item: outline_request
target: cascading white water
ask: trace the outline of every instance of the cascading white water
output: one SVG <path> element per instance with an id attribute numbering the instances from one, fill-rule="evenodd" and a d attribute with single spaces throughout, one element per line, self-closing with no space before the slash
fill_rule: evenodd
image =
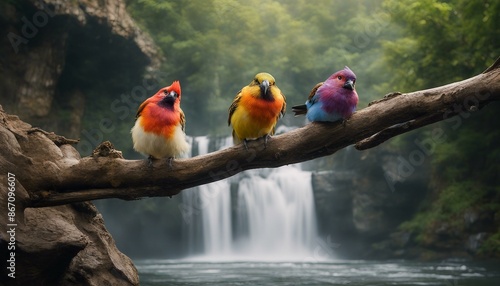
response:
<path id="1" fill-rule="evenodd" d="M 190 244 L 190 249 L 201 249 L 192 244 L 201 244 L 203 249 L 196 254 L 207 255 L 212 258 L 221 257 L 272 259 L 301 259 L 312 253 L 313 242 L 317 235 L 314 203 L 310 173 L 300 170 L 299 166 L 295 165 L 272 169 L 251 170 L 244 172 L 233 178 L 226 179 L 183 192 L 183 209 L 189 209 L 189 217 L 187 223 L 187 239 Z M 209 139 L 205 137 L 197 137 L 192 140 L 198 147 L 198 154 L 206 154 L 209 150 Z M 231 138 L 226 138 L 215 149 L 227 148 L 232 145 Z M 236 191 L 231 194 L 231 184 L 238 186 Z"/>
<path id="2" fill-rule="evenodd" d="M 201 241 L 203 253 L 209 255 L 226 255 L 230 253 L 232 244 L 231 213 L 231 207 L 230 186 L 228 180 L 222 180 L 216 182 L 200 186 L 196 188 L 187 190 L 183 192 L 183 205 L 181 208 L 187 227 L 188 251 L 192 254 L 201 248 L 197 245 L 201 242 L 197 239 L 200 235 L 204 238 Z M 208 153 L 210 140 L 207 136 L 193 137 L 193 145 L 197 147 L 196 153 L 200 155 Z M 231 141 L 228 139 L 221 142 L 221 146 L 217 148 L 227 148 Z"/>
<path id="3" fill-rule="evenodd" d="M 240 181 L 238 191 L 238 219 L 240 231 L 247 235 L 239 237 L 237 250 L 245 254 L 274 258 L 292 258 L 303 257 L 309 254 L 316 235 L 316 228 L 313 197 L 311 185 L 310 174 L 292 166 L 271 170 L 268 177 L 264 177 L 251 171 L 249 176 Z"/>
<path id="4" fill-rule="evenodd" d="M 201 212 L 204 240 L 204 244 L 205 254 L 212 255 L 225 255 L 231 252 L 232 239 L 231 220 L 231 201 L 228 181 L 223 180 L 209 184 L 200 186 L 198 191 L 200 196 L 201 205 L 206 207 L 201 208 Z"/>

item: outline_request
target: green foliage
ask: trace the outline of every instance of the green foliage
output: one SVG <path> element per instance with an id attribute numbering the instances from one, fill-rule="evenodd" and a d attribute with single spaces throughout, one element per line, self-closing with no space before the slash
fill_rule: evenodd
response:
<path id="1" fill-rule="evenodd" d="M 490 212 L 499 209 L 500 205 L 500 201 L 490 201 L 498 191 L 493 188 L 485 186 L 478 182 L 469 180 L 453 183 L 442 189 L 434 200 L 428 201 L 426 206 L 423 206 L 422 210 L 410 220 L 401 224 L 399 229 L 411 232 L 416 234 L 416 242 L 424 244 L 431 244 L 435 238 L 436 230 L 440 228 L 445 224 L 449 232 L 462 233 L 465 227 L 464 213 L 469 210 L 473 210 L 479 213 Z"/>
<path id="2" fill-rule="evenodd" d="M 489 257 L 496 257 L 500 256 L 500 231 L 498 231 L 498 232 L 488 237 L 484 243 L 480 246 L 479 253 L 484 256 Z"/>
<path id="3" fill-rule="evenodd" d="M 188 121 L 187 132 L 192 135 L 204 135 L 208 132 L 223 135 L 230 133 L 227 123 L 227 110 L 233 98 L 242 87 L 250 82 L 257 72 L 266 71 L 274 75 L 290 106 L 304 102 L 310 90 L 316 83 L 324 80 L 332 73 L 347 65 L 358 74 L 358 89 L 362 106 L 380 95 L 373 93 L 374 86 L 388 79 L 379 60 L 382 54 L 379 38 L 391 31 L 388 21 L 388 15 L 380 10 L 381 1 L 332 1 L 326 0 L 316 1 L 313 6 L 309 1 L 271 1 L 251 0 L 246 2 L 222 0 L 190 1 L 175 1 L 133 0 L 127 1 L 128 9 L 138 22 L 150 33 L 162 50 L 166 60 L 162 68 L 172 79 L 180 79 L 183 87 L 183 107 Z M 287 115 L 284 121 L 291 120 L 291 115 Z"/>
<path id="4" fill-rule="evenodd" d="M 385 0 L 382 6 L 390 12 L 392 21 L 399 26 L 403 35 L 395 40 L 383 42 L 388 69 L 392 75 L 389 85 L 401 91 L 409 91 L 433 87 L 449 82 L 460 80 L 481 72 L 500 55 L 500 43 L 494 40 L 500 32 L 500 20 L 492 16 L 493 11 L 500 8 L 500 1 L 477 1 L 455 0 L 447 1 L 431 0 L 413 1 Z M 462 113 L 457 117 L 438 124 L 444 131 L 444 142 L 437 143 L 431 159 L 433 196 L 422 206 L 422 210 L 412 220 L 402 224 L 400 228 L 416 232 L 418 242 L 423 244 L 430 243 L 435 227 L 445 224 L 458 231 L 463 231 L 463 215 L 466 210 L 489 211 L 500 209 L 499 160 L 500 125 L 495 117 L 499 104 L 491 104 L 478 114 Z M 422 129 L 395 140 L 397 149 L 404 150 L 415 137 L 425 138 L 429 129 Z M 498 232 L 485 244 L 485 248 L 498 248 Z"/>
<path id="5" fill-rule="evenodd" d="M 500 45 L 494 40 L 500 31 L 500 22 L 497 17 L 492 16 L 493 11 L 500 9 L 500 1 L 478 1 L 456 0 L 450 1 L 428 0 L 415 1 L 407 0 L 386 0 L 383 7 L 391 12 L 391 19 L 400 26 L 405 36 L 401 37 L 394 41 L 384 42 L 385 56 L 390 64 L 388 68 L 395 77 L 392 78 L 391 86 L 404 91 L 409 91 L 438 86 L 448 82 L 457 81 L 480 72 L 493 62 L 500 53 Z"/>
<path id="6" fill-rule="evenodd" d="M 461 233 L 464 229 L 464 213 L 469 210 L 473 210 L 479 213 L 490 213 L 500 210 L 500 191 L 498 174 L 500 174 L 500 167 L 498 163 L 500 160 L 498 144 L 500 137 L 500 124 L 493 118 L 494 112 L 483 112 L 467 119 L 456 131 L 451 128 L 446 131 L 447 141 L 436 145 L 436 149 L 431 163 L 433 180 L 432 184 L 436 198 L 424 205 L 419 213 L 411 220 L 401 225 L 402 229 L 413 232 L 417 235 L 417 241 L 424 244 L 430 243 L 434 237 L 435 228 L 444 224 Z M 493 247 L 494 241 L 488 240 L 488 247 Z M 492 104 L 491 108 L 496 109 L 499 104 Z"/>

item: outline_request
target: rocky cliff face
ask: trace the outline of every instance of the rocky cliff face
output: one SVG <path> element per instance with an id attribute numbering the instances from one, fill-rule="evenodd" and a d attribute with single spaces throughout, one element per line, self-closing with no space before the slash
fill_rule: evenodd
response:
<path id="1" fill-rule="evenodd" d="M 2 231 L 0 235 L 0 252 L 5 261 L 15 254 L 13 265 L 15 280 L 7 275 L 11 270 L 2 267 L 0 285 L 138 285 L 138 274 L 130 259 L 117 250 L 112 238 L 105 227 L 101 216 L 90 202 L 42 209 L 25 208 L 24 203 L 28 197 L 36 195 L 36 186 L 30 185 L 30 178 L 35 177 L 43 170 L 57 171 L 63 163 L 77 162 L 80 155 L 73 147 L 60 141 L 56 144 L 48 137 L 55 138 L 31 127 L 27 122 L 39 127 L 75 138 L 80 134 L 82 117 L 88 102 L 88 93 L 92 91 L 103 96 L 118 96 L 121 88 L 132 82 L 140 82 L 145 72 L 157 69 L 161 59 L 159 52 L 150 37 L 141 31 L 126 11 L 124 0 L 22 0 L 20 1 L 0 1 L 0 33 L 5 36 L 0 38 L 0 105 L 11 114 L 16 114 L 20 117 L 8 115 L 0 109 L 0 205 L 12 207 L 12 212 L 0 214 L 0 224 L 14 230 L 10 232 Z M 9 178 L 15 185 L 15 190 L 9 189 Z"/>
<path id="2" fill-rule="evenodd" d="M 359 152 L 348 148 L 332 156 L 333 170 L 313 173 L 312 181 L 321 235 L 335 246 L 334 253 L 347 258 L 366 259 L 409 259 L 432 260 L 454 257 L 477 258 L 496 258 L 498 253 L 494 244 L 488 245 L 488 238 L 493 237 L 498 229 L 498 218 L 497 209 L 490 207 L 482 207 L 478 204 L 462 213 L 457 211 L 451 219 L 443 216 L 434 220 L 433 224 L 427 224 L 422 214 L 431 213 L 440 191 L 432 183 L 428 159 L 417 167 L 401 154 L 395 153 L 383 146 L 367 151 Z M 462 198 L 456 196 L 458 204 Z"/>
<path id="3" fill-rule="evenodd" d="M 126 11 L 124 1 L 120 0 L 85 0 L 73 1 L 51 0 L 26 0 L 0 3 L 0 32 L 8 37 L 1 37 L 0 48 L 2 58 L 0 72 L 0 93 L 1 103 L 6 111 L 19 115 L 22 119 L 45 129 L 72 137 L 78 137 L 87 96 L 89 89 L 98 84 L 105 85 L 107 89 L 100 89 L 100 93 L 107 96 L 120 92 L 119 85 L 124 85 L 128 82 L 139 82 L 145 71 L 158 68 L 160 61 L 159 52 L 150 37 L 140 30 Z"/>
<path id="4" fill-rule="evenodd" d="M 372 245 L 384 239 L 397 228 L 400 224 L 414 215 L 420 203 L 429 191 L 428 184 L 429 174 L 421 170 L 410 175 L 402 177 L 399 169 L 403 168 L 399 155 L 382 148 L 361 152 L 347 148 L 334 155 L 334 170 L 313 173 L 312 180 L 321 235 L 339 246 L 335 250 L 336 254 L 342 256 L 350 258 L 369 258 L 373 252 Z"/>

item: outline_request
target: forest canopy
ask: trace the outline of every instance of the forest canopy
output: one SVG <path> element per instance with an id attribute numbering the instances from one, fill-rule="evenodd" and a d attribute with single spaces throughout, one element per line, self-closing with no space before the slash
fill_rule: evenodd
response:
<path id="1" fill-rule="evenodd" d="M 266 71 L 274 75 L 279 86 L 291 104 L 302 103 L 315 83 L 322 81 L 332 73 L 347 65 L 358 75 L 357 87 L 360 98 L 360 107 L 388 92 L 395 91 L 406 92 L 436 86 L 466 78 L 480 72 L 493 62 L 499 51 L 498 43 L 493 40 L 499 29 L 499 20 L 492 13 L 500 8 L 498 1 L 483 1 L 479 3 L 461 0 L 447 1 L 426 0 L 422 1 L 335 1 L 325 0 L 315 1 L 313 6 L 310 1 L 266 1 L 252 0 L 243 2 L 222 0 L 194 1 L 180 1 L 128 0 L 128 10 L 149 33 L 160 47 L 165 58 L 162 68 L 165 84 L 174 79 L 179 79 L 183 85 L 183 107 L 188 118 L 187 133 L 191 135 L 206 135 L 208 129 L 211 134 L 224 135 L 230 133 L 226 125 L 227 109 L 232 99 L 241 87 L 247 84 L 257 72 Z M 286 116 L 283 123 L 291 125 L 293 121 L 291 116 Z"/>
<path id="2" fill-rule="evenodd" d="M 346 65 L 353 69 L 360 80 L 357 88 L 363 106 L 388 90 L 374 89 L 391 77 L 381 72 L 383 55 L 381 38 L 390 38 L 393 33 L 389 23 L 390 15 L 381 9 L 380 3 L 369 1 L 317 1 L 313 6 L 307 1 L 217 1 L 128 1 L 128 9 L 137 20 L 151 35 L 161 47 L 165 60 L 162 70 L 169 80 L 180 79 L 183 89 L 183 100 L 182 105 L 187 117 L 187 133 L 191 135 L 206 135 L 208 129 L 211 134 L 224 135 L 231 133 L 227 126 L 227 109 L 239 89 L 250 82 L 257 72 L 264 71 L 272 73 L 290 105 L 303 103 L 312 87 Z M 288 125 L 292 124 L 293 118 L 290 112 L 282 121 Z"/>

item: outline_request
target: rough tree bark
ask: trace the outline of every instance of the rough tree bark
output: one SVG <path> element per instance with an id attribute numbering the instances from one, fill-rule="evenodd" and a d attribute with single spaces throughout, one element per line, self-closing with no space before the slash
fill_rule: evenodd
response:
<path id="1" fill-rule="evenodd" d="M 371 148 L 395 136 L 435 122 L 456 120 L 453 116 L 479 110 L 489 103 L 500 99 L 500 57 L 491 67 L 481 74 L 465 80 L 430 89 L 403 94 L 397 93 L 386 95 L 383 99 L 372 102 L 369 106 L 356 112 L 345 124 L 338 123 L 312 123 L 298 129 L 271 138 L 266 147 L 262 139 L 249 142 L 247 151 L 242 145 L 235 146 L 205 155 L 187 159 L 174 160 L 171 168 L 166 160 L 155 161 L 152 167 L 148 167 L 146 160 L 126 160 L 117 156 L 95 156 L 80 158 L 74 149 L 66 152 L 55 162 L 34 162 L 26 164 L 26 169 L 17 171 L 19 181 L 24 185 L 30 196 L 26 203 L 26 207 L 44 207 L 84 201 L 108 198 L 116 198 L 132 200 L 144 197 L 172 196 L 187 188 L 208 183 L 230 177 L 244 170 L 267 167 L 276 167 L 305 161 L 332 154 L 345 147 L 354 144 L 360 150 Z M 41 132 L 22 133 L 16 137 L 27 137 Z M 44 164 L 43 172 L 38 170 L 37 164 Z M 37 174 L 30 173 L 30 168 Z"/>

